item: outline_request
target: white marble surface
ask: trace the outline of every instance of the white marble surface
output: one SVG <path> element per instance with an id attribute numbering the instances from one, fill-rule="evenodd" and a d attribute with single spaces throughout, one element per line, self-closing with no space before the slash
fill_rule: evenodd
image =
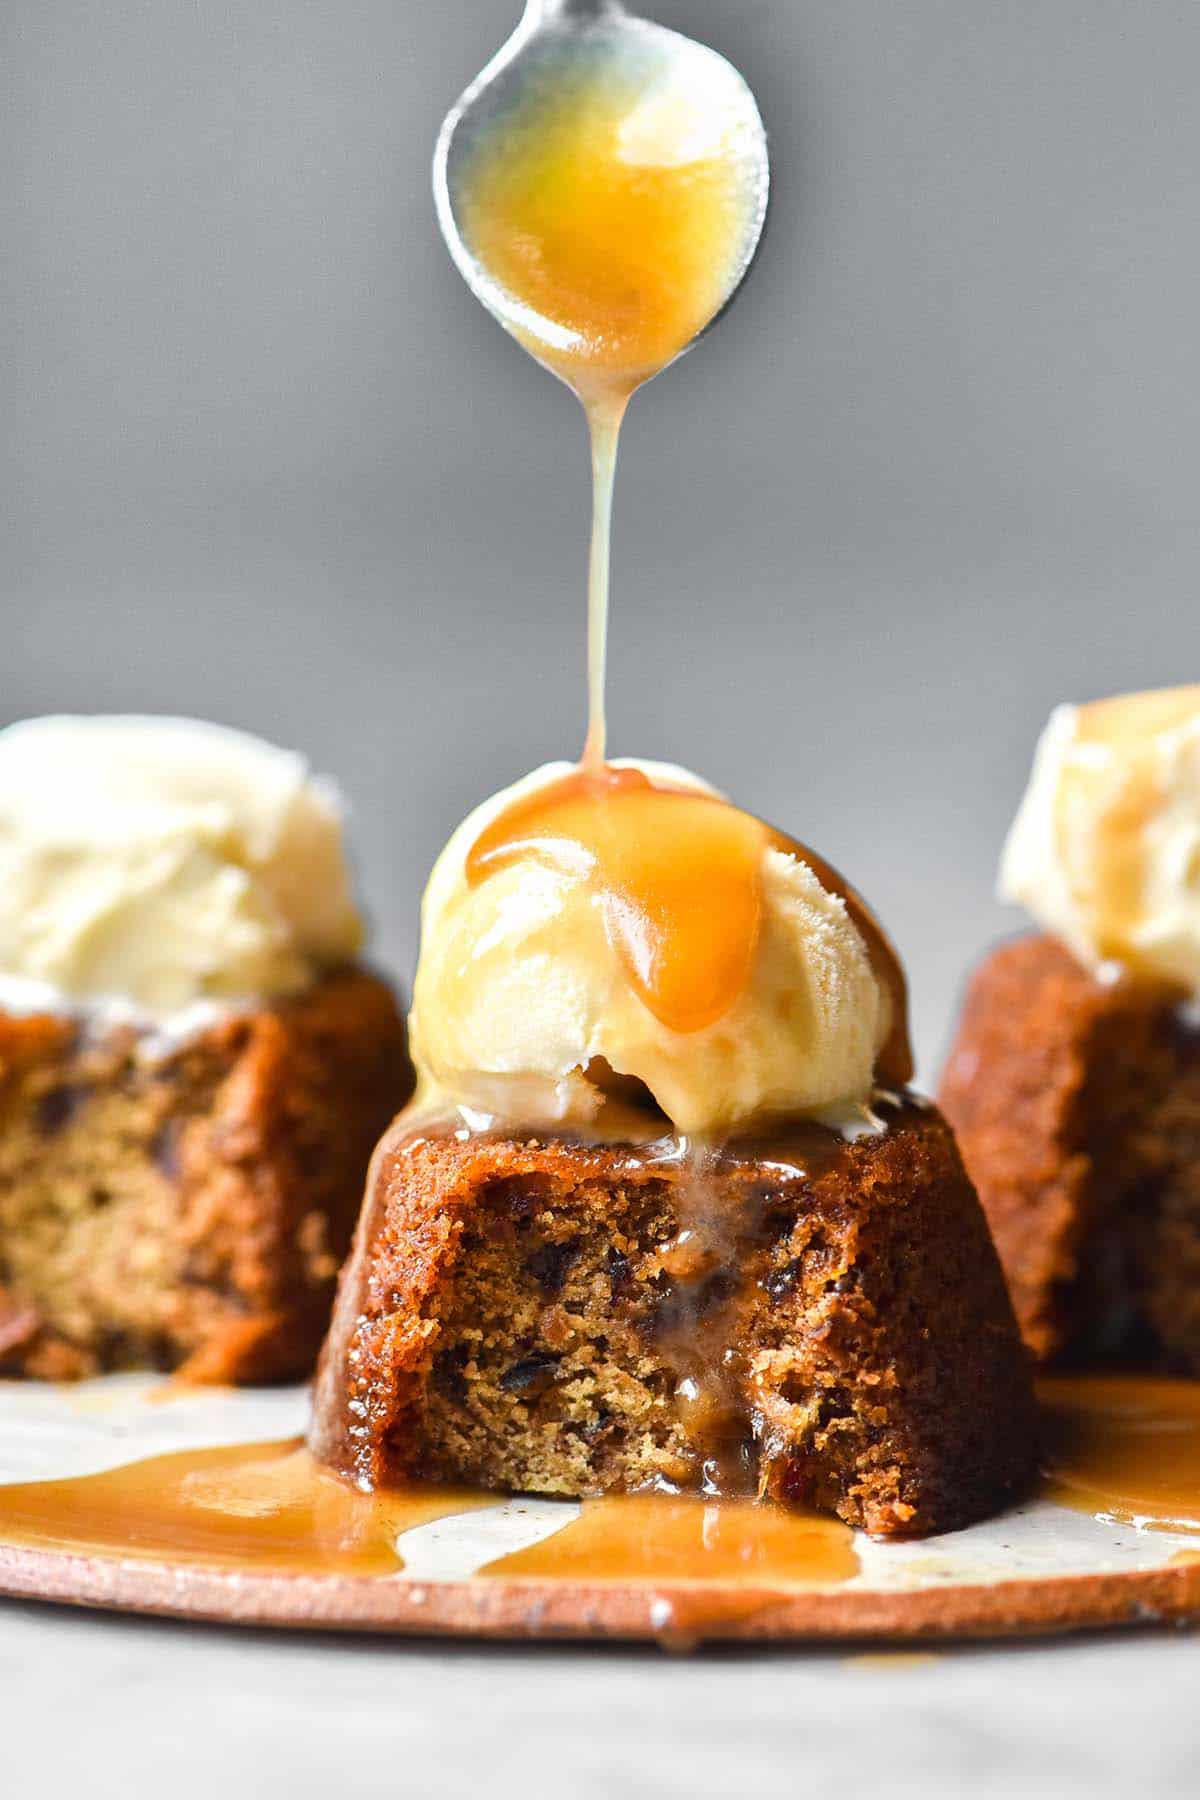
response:
<path id="1" fill-rule="evenodd" d="M 3 1720 L 3 1791 L 17 1797 L 86 1793 L 90 1800 L 133 1800 L 162 1793 L 172 1800 L 303 1799 L 310 1795 L 559 1796 L 575 1800 L 630 1800 L 663 1796 L 731 1800 L 762 1794 L 863 1795 L 1081 1800 L 1191 1797 L 1197 1792 L 1200 1638 L 1179 1633 L 946 1652 L 918 1659 L 881 1659 L 838 1651 L 712 1652 L 680 1660 L 649 1650 L 471 1648 L 366 1639 L 309 1639 L 113 1618 L 0 1602 L 0 1716 Z"/>

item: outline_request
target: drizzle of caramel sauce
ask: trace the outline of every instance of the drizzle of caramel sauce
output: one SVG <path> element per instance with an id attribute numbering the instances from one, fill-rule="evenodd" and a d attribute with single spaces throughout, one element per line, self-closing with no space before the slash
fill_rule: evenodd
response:
<path id="1" fill-rule="evenodd" d="M 545 1540 L 490 1562 L 479 1572 L 486 1577 L 533 1577 L 582 1583 L 602 1581 L 660 1586 L 691 1582 L 744 1584 L 755 1587 L 836 1585 L 850 1580 L 860 1571 L 851 1529 L 834 1519 L 789 1510 L 769 1502 L 648 1494 L 585 1499 L 578 1519 Z"/>
<path id="2" fill-rule="evenodd" d="M 637 994 L 662 1025 L 681 1033 L 699 1030 L 722 1018 L 747 986 L 758 943 L 763 911 L 762 860 L 770 847 L 804 860 L 827 890 L 841 897 L 891 1001 L 891 1031 L 877 1064 L 881 1082 L 901 1086 L 912 1077 L 913 1061 L 907 1034 L 907 992 L 900 961 L 875 917 L 850 885 L 816 853 L 712 794 L 653 780 L 642 770 L 584 764 L 559 781 L 520 797 L 487 827 L 469 851 L 466 876 L 473 885 L 517 861 L 537 857 L 577 870 L 592 883 L 603 907 L 607 930 Z"/>
<path id="3" fill-rule="evenodd" d="M 143 1559 L 261 1574 L 378 1577 L 395 1575 L 404 1566 L 394 1544 L 398 1534 L 437 1519 L 497 1504 L 496 1494 L 422 1484 L 365 1494 L 345 1483 L 315 1460 L 297 1439 L 279 1442 L 171 1453 L 88 1476 L 0 1486 L 0 1543 L 63 1553 Z"/>
<path id="4" fill-rule="evenodd" d="M 759 932 L 762 906 L 759 870 L 766 834 L 759 822 L 705 793 L 656 785 L 640 770 L 605 766 L 596 771 L 582 767 L 564 779 L 517 800 L 483 832 L 469 853 L 466 872 L 473 885 L 516 861 L 538 858 L 585 869 L 601 899 L 608 933 L 640 998 L 660 1022 L 679 1033 L 701 1029 L 724 1015 L 748 982 Z"/>
<path id="5" fill-rule="evenodd" d="M 700 1030 L 724 1016 L 747 984 L 761 927 L 761 852 L 770 843 L 802 855 L 825 885 L 843 897 L 892 1000 L 893 1030 L 878 1070 L 881 1081 L 901 1086 L 912 1077 L 904 982 L 894 951 L 868 909 L 826 863 L 714 797 L 652 783 L 641 773 L 607 766 L 604 699 L 612 490 L 621 421 L 631 393 L 685 350 L 721 309 L 735 285 L 763 197 L 748 179 L 740 125 L 716 109 L 704 88 L 667 84 L 630 64 L 587 58 L 527 87 L 488 125 L 454 179 L 464 238 L 498 296 L 498 311 L 526 348 L 574 388 L 587 412 L 592 443 L 594 508 L 589 587 L 589 721 L 581 769 L 561 784 L 518 802 L 480 837 L 467 864 L 472 882 L 524 855 L 582 856 L 592 874 L 610 935 L 638 995 L 663 1025 L 680 1032 Z"/>
<path id="6" fill-rule="evenodd" d="M 593 464 L 593 516 L 589 579 L 589 723 L 584 760 L 598 768 L 606 754 L 604 698 L 612 499 L 621 422 L 631 394 L 685 350 L 721 309 L 734 287 L 762 197 L 746 180 L 738 128 L 713 108 L 710 97 L 602 60 L 584 59 L 534 83 L 484 131 L 456 177 L 456 203 L 473 257 L 500 295 L 499 312 L 520 343 L 576 391 L 588 418 Z"/>
<path id="7" fill-rule="evenodd" d="M 1044 1418 L 1043 1466 L 1046 1498 L 1106 1520 L 1152 1530 L 1200 1533 L 1200 1381 L 1118 1374 L 1046 1377 L 1038 1383 Z"/>
<path id="8" fill-rule="evenodd" d="M 675 1374 L 674 1407 L 696 1457 L 695 1485 L 704 1496 L 743 1497 L 762 1492 L 768 1469 L 756 1423 L 744 1353 L 735 1347 L 754 1338 L 749 1319 L 761 1301 L 767 1276 L 766 1256 L 784 1228 L 780 1215 L 794 1217 L 800 1201 L 787 1199 L 789 1189 L 805 1189 L 852 1152 L 841 1134 L 814 1121 L 794 1121 L 766 1136 L 711 1145 L 684 1146 L 674 1138 L 681 1175 L 672 1193 L 678 1230 L 660 1253 L 661 1270 L 669 1282 L 670 1304 L 654 1334 L 655 1345 Z M 880 1099 L 881 1122 L 890 1122 L 894 1108 Z M 753 1172 L 748 1182 L 737 1181 L 739 1163 Z M 769 1168 L 772 1182 L 764 1189 L 761 1176 Z"/>

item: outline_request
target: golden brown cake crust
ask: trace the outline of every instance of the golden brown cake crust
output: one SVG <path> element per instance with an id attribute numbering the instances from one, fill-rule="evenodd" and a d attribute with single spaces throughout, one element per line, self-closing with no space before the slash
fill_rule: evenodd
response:
<path id="1" fill-rule="evenodd" d="M 165 1057 L 141 1055 L 136 1034 L 122 1027 L 92 1038 L 67 1018 L 0 1016 L 0 1371 L 65 1379 L 122 1367 L 179 1368 L 191 1380 L 273 1380 L 309 1371 L 328 1316 L 337 1269 L 351 1236 L 372 1144 L 412 1088 L 403 1023 L 390 987 L 364 970 L 333 973 L 293 1000 L 227 1016 Z"/>
<path id="2" fill-rule="evenodd" d="M 1177 999 L 1126 982 L 1100 983 L 1051 937 L 1035 936 L 1002 945 L 988 956 L 972 979 L 939 1096 L 980 1193 L 1006 1272 L 1026 1342 L 1043 1361 L 1065 1353 L 1133 1355 L 1200 1374 L 1200 1044 L 1180 1018 Z"/>
<path id="3" fill-rule="evenodd" d="M 545 1138 L 406 1136 L 401 1121 L 379 1149 L 319 1373 L 312 1440 L 317 1454 L 363 1485 L 421 1477 L 562 1494 L 700 1484 L 700 1453 L 675 1397 L 677 1369 L 668 1350 L 681 1290 L 674 1276 L 685 1169 L 624 1146 L 587 1146 Z M 934 1109 L 907 1103 L 893 1111 L 887 1132 L 849 1143 L 808 1125 L 786 1142 L 735 1145 L 711 1177 L 717 1205 L 745 1224 L 726 1265 L 706 1277 L 730 1339 L 746 1417 L 756 1440 L 760 1487 L 782 1498 L 816 1505 L 877 1533 L 920 1533 L 962 1525 L 995 1509 L 1028 1478 L 1034 1448 L 1030 1375 L 992 1243 L 950 1133 Z M 692 1296 L 700 1327 L 710 1298 L 704 1283 Z M 783 1152 L 809 1174 L 781 1177 Z M 739 1283 L 732 1308 L 720 1283 Z"/>

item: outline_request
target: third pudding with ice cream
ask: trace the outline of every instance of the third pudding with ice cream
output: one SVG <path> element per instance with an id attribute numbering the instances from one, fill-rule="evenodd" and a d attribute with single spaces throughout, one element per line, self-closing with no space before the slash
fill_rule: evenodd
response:
<path id="1" fill-rule="evenodd" d="M 941 1091 L 997 1238 L 1026 1340 L 1041 1358 L 1100 1351 L 1200 1375 L 1200 844 L 1200 687 L 1128 694 L 1055 710 L 1039 745 L 1031 780 L 1005 848 L 1001 876 L 1005 897 L 1024 905 L 1042 930 L 994 949 L 975 974 Z"/>

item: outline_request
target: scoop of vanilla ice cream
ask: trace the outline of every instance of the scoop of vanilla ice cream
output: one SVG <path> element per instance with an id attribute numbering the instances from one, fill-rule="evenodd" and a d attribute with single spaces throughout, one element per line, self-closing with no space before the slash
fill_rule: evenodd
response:
<path id="1" fill-rule="evenodd" d="M 750 981 L 726 1015 L 702 1029 L 681 1034 L 660 1023 L 637 995 L 607 934 L 601 907 L 583 872 L 527 858 L 494 872 L 475 887 L 467 878 L 467 855 L 485 828 L 520 796 L 569 774 L 569 765 L 552 763 L 483 804 L 456 830 L 434 868 L 425 893 L 410 1036 L 427 1106 L 447 1102 L 526 1123 L 588 1122 L 604 1097 L 584 1072 L 598 1058 L 618 1075 L 640 1079 L 681 1134 L 717 1132 L 771 1114 L 810 1114 L 857 1107 L 870 1097 L 877 1054 L 890 1032 L 892 1003 L 840 898 L 828 893 L 805 863 L 774 848 L 763 851 L 763 920 Z M 713 792 L 698 778 L 670 765 L 635 762 L 651 779 Z"/>
<path id="2" fill-rule="evenodd" d="M 364 939 L 343 847 L 341 804 L 333 785 L 311 775 L 303 759 L 241 732 L 195 721 L 137 716 L 61 717 L 27 720 L 0 732 L 0 985 L 68 1002 L 117 1001 L 162 1017 L 202 1000 L 280 996 L 303 988 L 320 968 L 354 957 Z"/>
<path id="3" fill-rule="evenodd" d="M 1200 686 L 1120 696 L 1082 706 L 1062 705 L 1054 711 L 1038 745 L 1030 782 L 1004 848 L 1000 879 L 1001 895 L 1020 903 L 1087 966 L 1101 974 L 1120 972 L 1200 993 Z"/>

